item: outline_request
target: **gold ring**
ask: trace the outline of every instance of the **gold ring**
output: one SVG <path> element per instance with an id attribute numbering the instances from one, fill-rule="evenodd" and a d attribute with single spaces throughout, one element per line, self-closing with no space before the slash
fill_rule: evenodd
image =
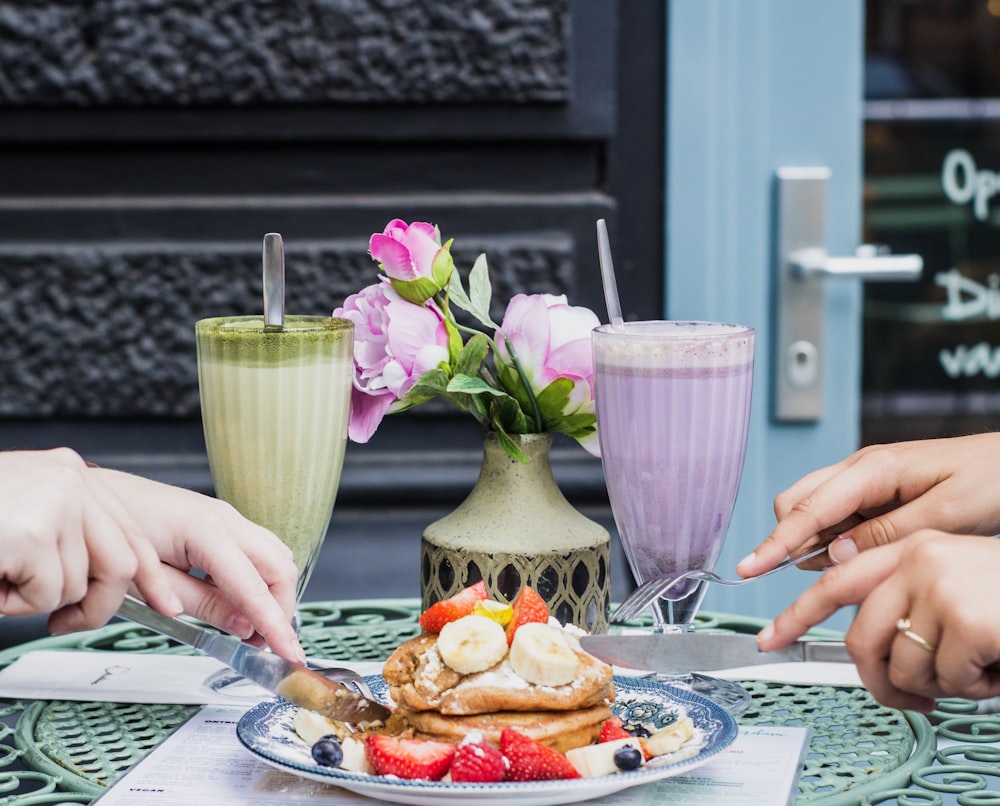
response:
<path id="1" fill-rule="evenodd" d="M 896 630 L 901 634 L 909 639 L 925 650 L 932 653 L 936 653 L 936 647 L 931 643 L 911 629 L 911 621 L 907 618 L 899 618 L 896 623 Z"/>

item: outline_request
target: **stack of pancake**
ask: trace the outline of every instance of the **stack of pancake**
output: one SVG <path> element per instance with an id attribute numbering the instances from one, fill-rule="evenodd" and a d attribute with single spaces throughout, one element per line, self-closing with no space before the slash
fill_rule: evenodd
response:
<path id="1" fill-rule="evenodd" d="M 463 674 L 446 664 L 438 650 L 438 634 L 424 633 L 399 646 L 384 665 L 383 674 L 396 707 L 386 731 L 426 739 L 458 743 L 470 732 L 479 731 L 492 743 L 498 743 L 503 728 L 513 727 L 560 752 L 598 741 L 603 723 L 612 716 L 609 704 L 615 696 L 611 667 L 583 651 L 572 634 L 554 627 L 561 632 L 579 662 L 570 681 L 557 685 L 529 681 L 515 671 L 508 654 L 485 670 Z M 544 654 L 539 652 L 538 664 L 544 666 Z"/>

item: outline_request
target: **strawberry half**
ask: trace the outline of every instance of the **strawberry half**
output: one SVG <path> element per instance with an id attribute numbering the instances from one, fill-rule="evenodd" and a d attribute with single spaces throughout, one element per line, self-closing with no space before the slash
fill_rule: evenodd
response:
<path id="1" fill-rule="evenodd" d="M 511 645 L 515 633 L 521 625 L 529 623 L 546 623 L 549 619 L 549 611 L 547 605 L 540 595 L 529 586 L 524 586 L 518 594 L 512 605 L 512 617 L 506 628 L 507 644 Z"/>
<path id="2" fill-rule="evenodd" d="M 508 762 L 500 750 L 482 740 L 474 742 L 464 741 L 458 745 L 451 767 L 451 778 L 453 782 L 480 783 L 495 783 L 503 780 L 508 770 Z"/>
<path id="3" fill-rule="evenodd" d="M 620 717 L 612 717 L 602 724 L 599 740 L 602 743 L 627 738 L 633 738 L 632 734 L 625 730 Z"/>
<path id="4" fill-rule="evenodd" d="M 580 774 L 564 755 L 520 732 L 512 728 L 504 728 L 500 738 L 500 750 L 507 759 L 510 766 L 505 780 L 518 782 L 581 778 Z"/>
<path id="5" fill-rule="evenodd" d="M 403 779 L 439 780 L 448 772 L 456 751 L 455 745 L 445 742 L 429 741 L 374 734 L 367 737 L 365 741 L 365 755 L 378 774 L 383 775 L 394 775 Z"/>
<path id="6" fill-rule="evenodd" d="M 448 623 L 471 614 L 476 604 L 487 599 L 489 595 L 484 581 L 479 581 L 473 585 L 465 588 L 448 599 L 437 602 L 422 613 L 418 620 L 422 628 L 429 633 L 439 633 L 443 626 Z"/>

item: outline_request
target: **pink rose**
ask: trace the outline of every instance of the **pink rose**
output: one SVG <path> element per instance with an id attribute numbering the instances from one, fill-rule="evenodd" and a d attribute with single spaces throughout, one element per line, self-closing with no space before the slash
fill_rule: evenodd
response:
<path id="1" fill-rule="evenodd" d="M 385 228 L 382 234 L 373 234 L 370 239 L 369 252 L 388 277 L 397 293 L 410 302 L 420 305 L 447 286 L 454 267 L 453 259 L 450 252 L 450 242 L 442 247 L 440 240 L 440 234 L 434 225 L 424 222 L 414 222 L 409 225 L 399 219 L 394 219 Z"/>
<path id="2" fill-rule="evenodd" d="M 352 441 L 363 443 L 368 441 L 386 413 L 406 407 L 400 402 L 423 373 L 449 361 L 448 336 L 442 312 L 433 302 L 421 305 L 408 302 L 395 292 L 386 279 L 346 298 L 344 306 L 333 311 L 334 316 L 350 319 L 355 325 L 354 359 L 355 375 L 349 422 L 349 436 Z"/>
<path id="3" fill-rule="evenodd" d="M 373 259 L 380 264 L 389 278 L 405 281 L 409 281 L 421 278 L 432 278 L 434 260 L 441 247 L 440 236 L 435 226 L 425 222 L 413 222 L 410 226 L 398 218 L 388 223 L 382 234 L 373 234 L 370 239 L 369 251 Z"/>
<path id="4" fill-rule="evenodd" d="M 553 427 L 552 422 L 574 415 L 591 415 L 595 412 L 592 393 L 594 373 L 591 331 L 601 323 L 593 311 L 584 307 L 569 306 L 565 295 L 530 295 L 518 294 L 510 300 L 496 338 L 498 357 L 508 364 L 511 360 L 507 342 L 513 350 L 536 398 L 554 381 L 564 378 L 573 382 L 569 397 L 560 411 L 542 411 L 549 428 Z M 597 455 L 596 430 L 571 434 L 589 451 Z"/>

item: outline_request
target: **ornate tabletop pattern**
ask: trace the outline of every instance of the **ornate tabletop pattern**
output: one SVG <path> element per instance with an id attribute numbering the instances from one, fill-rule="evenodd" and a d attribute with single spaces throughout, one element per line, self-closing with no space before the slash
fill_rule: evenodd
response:
<path id="1" fill-rule="evenodd" d="M 783 685 L 746 681 L 752 703 L 738 719 L 743 724 L 809 725 L 812 733 L 796 803 L 839 804 L 1000 804 L 1000 747 L 1000 715 L 978 714 L 974 702 L 945 700 L 930 718 L 883 708 L 863 690 L 825 686 Z M 0 700 L 0 804 L 60 804 L 89 803 L 195 710 L 192 706 L 112 704 L 61 701 L 13 702 Z M 352 661 L 385 659 L 399 643 L 418 633 L 418 604 L 412 600 L 358 600 L 303 604 L 302 640 L 310 656 Z M 0 653 L 0 668 L 31 649 L 75 649 L 186 654 L 188 650 L 132 624 L 116 623 L 95 631 L 32 642 Z M 700 628 L 744 632 L 759 630 L 760 621 L 704 612 L 699 621 Z"/>

